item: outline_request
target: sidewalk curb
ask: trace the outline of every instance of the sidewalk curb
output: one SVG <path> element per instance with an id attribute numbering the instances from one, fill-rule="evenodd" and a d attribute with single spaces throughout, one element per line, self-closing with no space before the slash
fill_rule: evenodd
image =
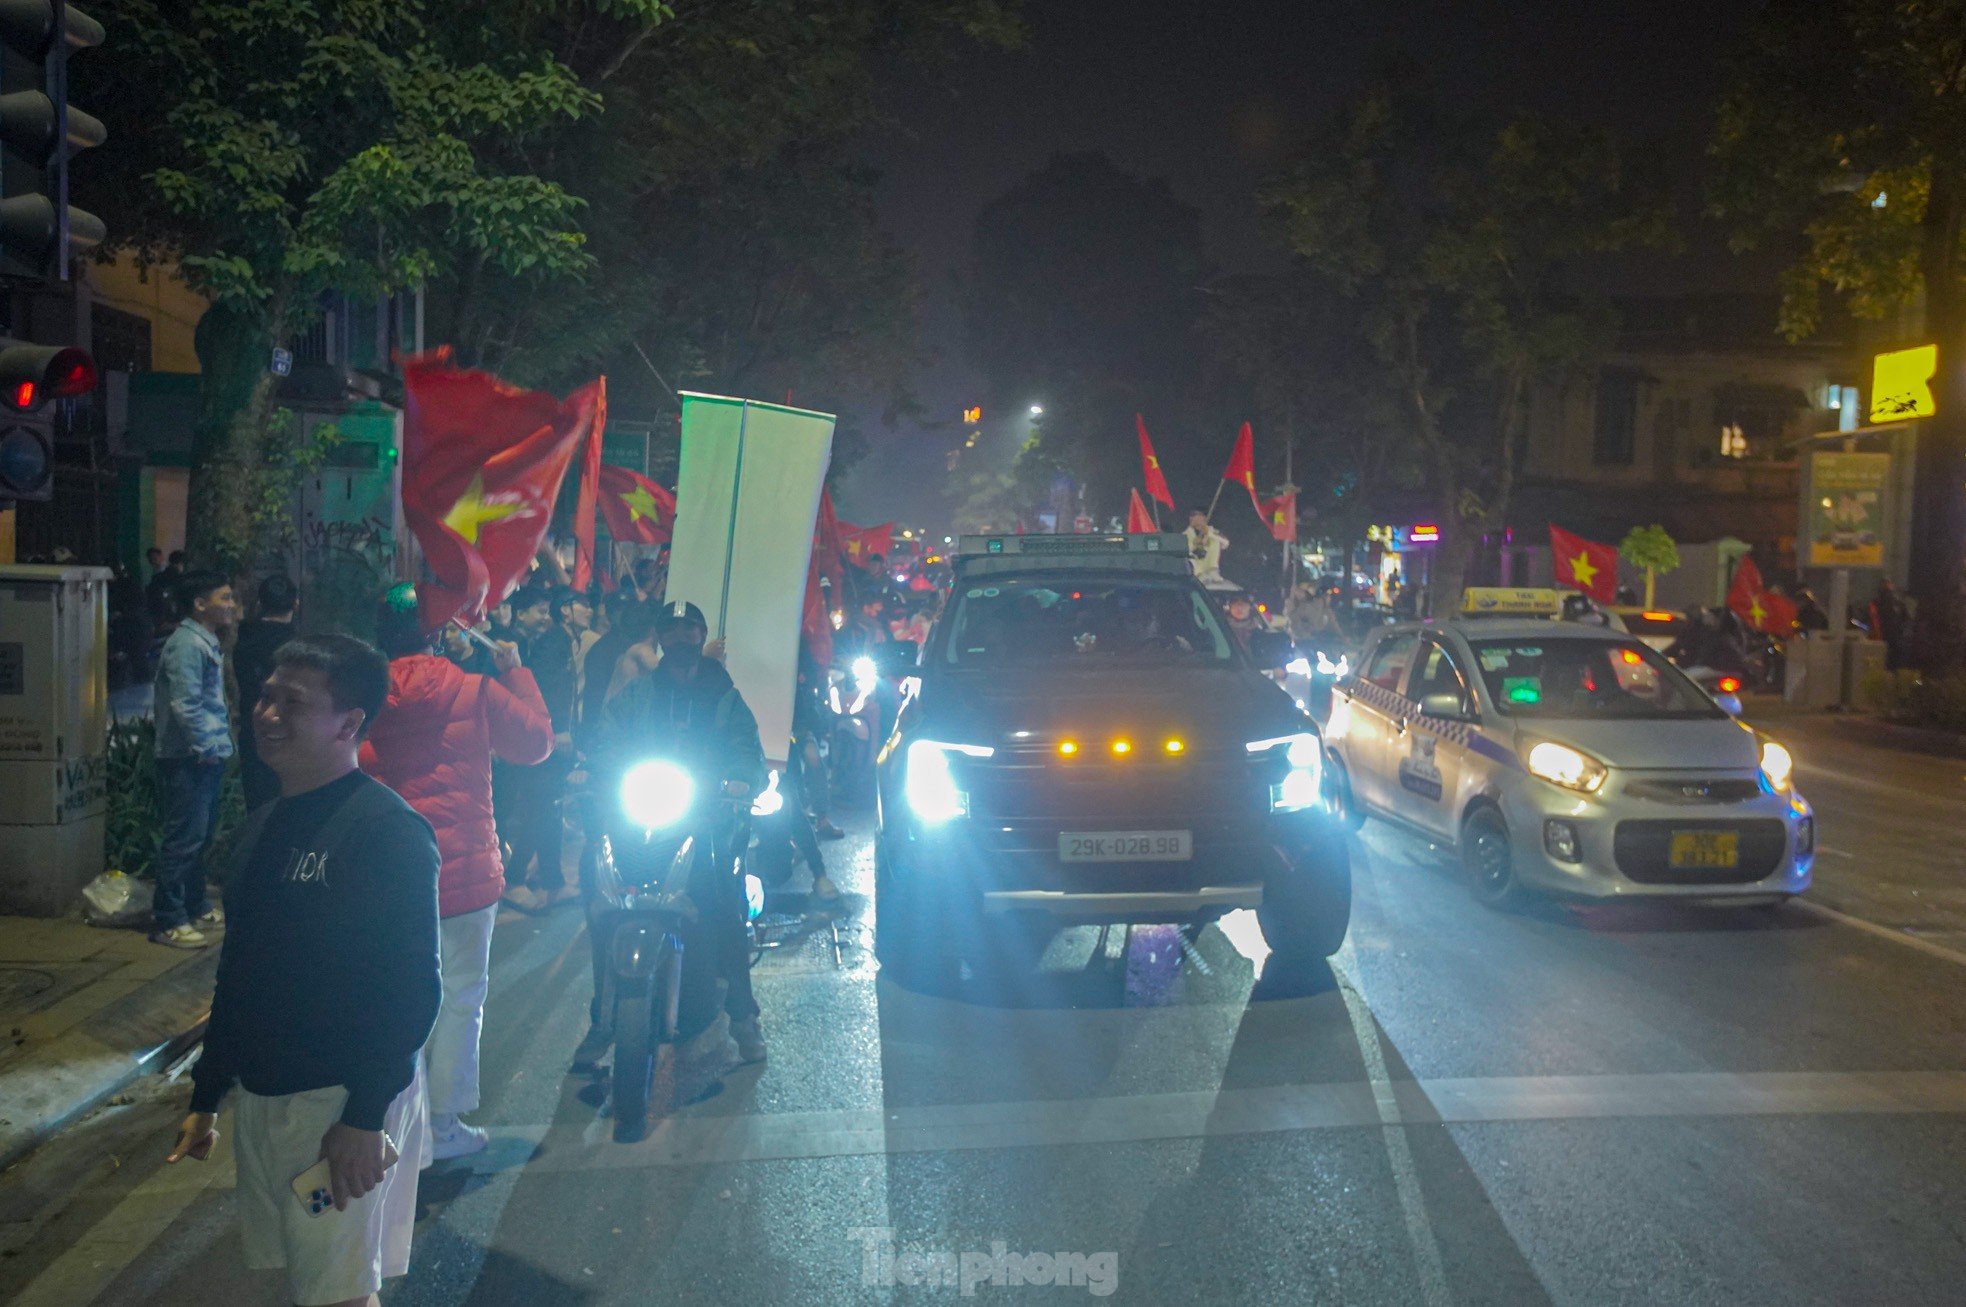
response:
<path id="1" fill-rule="evenodd" d="M 214 947 L 153 984 L 116 1002 L 75 1029 L 35 1048 L 10 1064 L 0 1064 L 0 1170 L 6 1169 L 65 1127 L 84 1116 L 146 1074 L 165 1065 L 201 1038 L 209 1015 L 209 1001 L 217 970 L 218 949 Z"/>

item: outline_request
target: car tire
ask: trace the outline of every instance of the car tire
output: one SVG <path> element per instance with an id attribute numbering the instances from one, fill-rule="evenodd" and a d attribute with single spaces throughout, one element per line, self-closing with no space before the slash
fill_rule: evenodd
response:
<path id="1" fill-rule="evenodd" d="M 937 992 L 960 976 L 960 952 L 934 919 L 928 901 L 913 884 L 913 875 L 896 880 L 889 857 L 878 840 L 876 850 L 874 953 L 883 970 L 904 987 Z"/>
<path id="2" fill-rule="evenodd" d="M 1507 826 L 1500 812 L 1493 807 L 1481 807 L 1471 814 L 1463 824 L 1459 842 L 1459 854 L 1474 897 L 1485 906 L 1499 911 L 1509 909 L 1521 901 L 1522 891 L 1515 873 L 1512 843 Z"/>
<path id="3" fill-rule="evenodd" d="M 1352 900 L 1352 879 L 1345 831 L 1337 819 L 1321 817 L 1312 824 L 1310 834 L 1284 869 L 1265 884 L 1263 900 L 1257 911 L 1258 923 L 1272 952 L 1286 958 L 1328 958 L 1340 950 L 1349 929 Z"/>
<path id="4" fill-rule="evenodd" d="M 1335 752 L 1327 752 L 1324 779 L 1325 796 L 1327 805 L 1345 831 L 1356 831 L 1362 828 L 1366 819 L 1364 811 L 1359 807 L 1351 784 L 1348 769 Z"/>

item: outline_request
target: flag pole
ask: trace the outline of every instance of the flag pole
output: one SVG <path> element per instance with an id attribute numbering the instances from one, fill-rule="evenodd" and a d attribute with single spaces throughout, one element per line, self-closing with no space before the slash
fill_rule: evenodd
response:
<path id="1" fill-rule="evenodd" d="M 1226 483 L 1227 477 L 1218 480 L 1218 485 L 1211 501 L 1207 515 L 1211 524 L 1214 512 L 1219 502 L 1219 498 L 1223 487 Z"/>
<path id="2" fill-rule="evenodd" d="M 741 489 L 742 467 L 744 457 L 749 404 L 747 399 L 741 401 L 740 418 L 726 549 L 726 555 L 718 615 L 717 639 L 722 641 L 726 637 L 728 602 L 734 558 L 735 537 Z"/>

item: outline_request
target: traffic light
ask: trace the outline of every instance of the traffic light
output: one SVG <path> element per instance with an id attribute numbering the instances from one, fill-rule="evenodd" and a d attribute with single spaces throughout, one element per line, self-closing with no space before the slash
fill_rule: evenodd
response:
<path id="1" fill-rule="evenodd" d="M 0 344 L 0 506 L 15 500 L 49 500 L 53 491 L 53 430 L 49 416 L 42 411 L 48 400 L 78 397 L 95 389 L 98 369 L 88 353 L 76 347 Z"/>
<path id="2" fill-rule="evenodd" d="M 0 0 L 0 273 L 51 280 L 67 279 L 70 259 L 100 243 L 106 232 L 100 218 L 68 205 L 68 162 L 78 153 L 103 143 L 107 132 L 96 118 L 67 104 L 67 59 L 72 52 L 102 43 L 102 25 L 64 0 Z"/>

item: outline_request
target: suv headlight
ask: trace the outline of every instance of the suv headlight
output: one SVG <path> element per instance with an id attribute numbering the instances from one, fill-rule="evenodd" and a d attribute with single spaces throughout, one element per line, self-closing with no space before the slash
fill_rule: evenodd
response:
<path id="1" fill-rule="evenodd" d="M 1784 746 L 1772 740 L 1763 740 L 1760 746 L 1759 766 L 1762 777 L 1772 792 L 1779 794 L 1788 792 L 1792 786 L 1793 772 L 1793 758 Z"/>
<path id="2" fill-rule="evenodd" d="M 1283 748 L 1290 768 L 1281 782 L 1270 787 L 1270 811 L 1275 812 L 1299 811 L 1317 806 L 1322 800 L 1322 745 L 1318 736 L 1310 732 L 1302 732 L 1249 742 L 1244 746 L 1249 754 L 1256 755 Z"/>
<path id="3" fill-rule="evenodd" d="M 1533 775 L 1562 787 L 1585 793 L 1593 793 L 1601 788 L 1608 774 L 1604 764 L 1579 750 L 1553 741 L 1542 741 L 1535 744 L 1527 751 L 1525 763 Z"/>
<path id="4" fill-rule="evenodd" d="M 927 824 L 938 824 L 969 814 L 969 796 L 957 787 L 949 762 L 951 752 L 985 759 L 995 752 L 988 746 L 965 745 L 929 740 L 917 740 L 909 744 L 905 757 L 904 792 L 909 806 L 919 820 Z"/>

